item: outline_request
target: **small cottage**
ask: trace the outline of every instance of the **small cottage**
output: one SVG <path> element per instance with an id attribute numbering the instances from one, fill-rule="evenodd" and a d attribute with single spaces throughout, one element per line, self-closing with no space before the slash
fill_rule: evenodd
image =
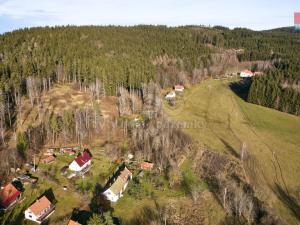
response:
<path id="1" fill-rule="evenodd" d="M 154 165 L 153 163 L 147 162 L 143 162 L 140 164 L 140 168 L 143 170 L 147 170 L 151 171 L 153 169 Z"/>
<path id="2" fill-rule="evenodd" d="M 175 91 L 178 92 L 183 92 L 184 90 L 184 86 L 182 85 L 175 85 L 174 88 Z"/>
<path id="3" fill-rule="evenodd" d="M 52 212 L 53 214 L 55 210 L 55 206 L 50 202 L 46 196 L 43 196 L 43 197 L 39 199 L 28 208 L 25 212 L 25 219 L 27 219 L 36 222 L 40 224 L 41 223 L 51 216 Z"/>
<path id="4" fill-rule="evenodd" d="M 249 78 L 253 76 L 254 76 L 253 72 L 249 70 L 245 70 L 240 72 L 240 77 L 243 78 Z"/>

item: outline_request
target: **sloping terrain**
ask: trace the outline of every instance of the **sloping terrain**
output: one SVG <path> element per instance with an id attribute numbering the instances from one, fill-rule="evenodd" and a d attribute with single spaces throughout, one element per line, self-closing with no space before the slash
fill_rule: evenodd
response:
<path id="1" fill-rule="evenodd" d="M 94 104 L 98 104 L 100 106 L 102 114 L 105 118 L 112 116 L 117 116 L 117 112 L 116 99 L 113 97 L 105 97 L 98 100 L 93 101 L 92 95 L 90 91 L 81 91 L 74 87 L 70 84 L 61 85 L 57 84 L 41 97 L 41 105 L 40 107 L 36 105 L 33 108 L 30 104 L 29 99 L 24 98 L 24 102 L 22 106 L 21 114 L 18 115 L 17 127 L 21 130 L 26 130 L 29 125 L 34 126 L 36 125 L 46 117 L 53 113 L 62 116 L 65 111 L 76 110 L 74 109 L 85 107 L 90 107 Z"/>
<path id="2" fill-rule="evenodd" d="M 300 118 L 291 115 L 248 103 L 244 101 L 234 94 L 229 87 L 231 81 L 225 80 L 208 80 L 186 91 L 183 96 L 179 97 L 175 107 L 165 104 L 165 111 L 171 118 L 181 124 L 185 123 L 186 131 L 200 144 L 204 144 L 214 150 L 231 156 L 238 159 L 241 157 L 241 151 L 243 144 L 247 156 L 243 163 L 248 181 L 254 188 L 256 195 L 270 207 L 274 209 L 276 214 L 283 218 L 289 224 L 300 224 L 300 181 L 296 178 L 300 176 Z"/>

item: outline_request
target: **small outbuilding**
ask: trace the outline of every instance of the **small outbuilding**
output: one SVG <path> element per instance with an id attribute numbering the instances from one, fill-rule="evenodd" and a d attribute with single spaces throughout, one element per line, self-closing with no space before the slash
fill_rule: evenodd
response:
<path id="1" fill-rule="evenodd" d="M 255 75 L 254 74 L 252 71 L 248 70 L 245 70 L 240 72 L 240 77 L 243 78 L 249 78 Z"/>
<path id="2" fill-rule="evenodd" d="M 172 91 L 168 93 L 165 97 L 165 99 L 170 100 L 170 99 L 174 99 L 176 96 L 176 95 L 175 91 Z"/>
<path id="3" fill-rule="evenodd" d="M 174 88 L 175 91 L 178 92 L 183 92 L 185 88 L 184 87 L 183 85 L 175 85 Z"/>
<path id="4" fill-rule="evenodd" d="M 140 168 L 143 170 L 147 170 L 151 171 L 153 169 L 154 165 L 153 163 L 147 162 L 143 162 L 140 164 Z"/>

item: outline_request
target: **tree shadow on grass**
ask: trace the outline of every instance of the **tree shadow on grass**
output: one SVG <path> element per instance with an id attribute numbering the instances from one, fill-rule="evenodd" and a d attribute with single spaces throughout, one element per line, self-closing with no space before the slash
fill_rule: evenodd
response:
<path id="1" fill-rule="evenodd" d="M 44 192 L 39 198 L 44 197 L 42 196 L 46 196 L 49 201 L 53 204 L 56 204 L 57 202 L 57 200 L 56 199 L 53 191 L 52 188 L 50 188 L 45 191 Z"/>
<path id="2" fill-rule="evenodd" d="M 228 215 L 218 224 L 221 225 L 245 225 L 248 223 L 244 220 L 243 219 L 243 218 L 236 216 Z"/>
<path id="3" fill-rule="evenodd" d="M 111 202 L 108 200 L 107 200 L 106 196 L 103 195 L 104 188 L 99 184 L 96 184 L 93 195 L 90 205 L 89 205 L 92 212 L 97 214 L 109 211 L 112 211 Z"/>
<path id="4" fill-rule="evenodd" d="M 18 180 L 13 180 L 12 183 L 14 186 L 15 188 L 16 186 L 16 189 L 22 192 L 26 191 L 25 190 L 24 186 L 22 182 Z"/>
<path id="5" fill-rule="evenodd" d="M 274 192 L 280 200 L 280 201 L 286 205 L 297 219 L 299 222 L 300 220 L 300 205 L 295 198 L 285 191 L 281 186 L 276 183 L 274 188 L 273 189 Z"/>
<path id="6" fill-rule="evenodd" d="M 83 225 L 86 225 L 88 221 L 92 216 L 92 212 L 84 210 L 81 210 L 77 208 L 75 208 L 72 213 L 72 217 L 71 218 L 72 220 L 77 222 Z"/>
<path id="7" fill-rule="evenodd" d="M 249 79 L 245 79 L 235 82 L 230 83 L 229 87 L 237 96 L 246 101 L 247 101 L 249 91 L 252 81 L 250 77 Z"/>
<path id="8" fill-rule="evenodd" d="M 224 140 L 225 139 L 220 138 L 220 141 L 224 144 L 226 148 L 229 152 L 229 153 L 235 157 L 235 158 L 239 159 L 240 157 L 240 156 L 230 144 Z"/>

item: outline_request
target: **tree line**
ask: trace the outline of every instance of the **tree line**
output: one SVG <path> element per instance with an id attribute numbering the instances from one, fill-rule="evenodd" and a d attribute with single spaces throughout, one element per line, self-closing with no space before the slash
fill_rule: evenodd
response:
<path id="1" fill-rule="evenodd" d="M 265 71 L 265 76 L 255 77 L 249 91 L 248 97 L 248 101 L 268 107 L 274 108 L 278 110 L 298 115 L 300 115 L 300 93 L 299 89 L 300 83 L 300 43 L 299 32 L 294 32 L 290 29 L 280 29 L 262 32 L 257 32 L 245 29 L 238 28 L 233 30 L 223 29 L 219 28 L 221 34 L 216 44 L 221 47 L 230 48 L 240 48 L 244 50 L 238 55 L 239 61 L 268 60 L 275 60 L 274 67 Z"/>

